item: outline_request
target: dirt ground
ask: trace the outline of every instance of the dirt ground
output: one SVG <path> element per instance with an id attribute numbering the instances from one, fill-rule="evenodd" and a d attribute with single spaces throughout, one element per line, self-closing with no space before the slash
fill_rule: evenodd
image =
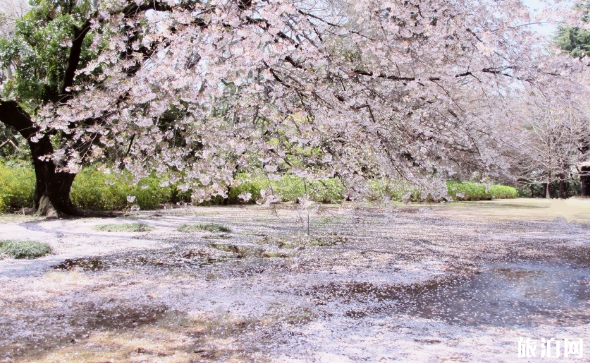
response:
<path id="1" fill-rule="evenodd" d="M 297 205 L 188 208 L 134 213 L 123 217 L 50 220 L 14 215 L 0 216 L 0 239 L 32 240 L 50 243 L 54 253 L 36 260 L 0 259 L 0 362 L 439 362 L 590 361 L 590 200 L 516 200 L 425 205 L 371 206 L 333 205 L 302 212 Z M 541 339 L 583 339 L 587 347 L 583 353 L 552 359 L 541 357 Z M 147 232 L 105 232 L 94 229 L 101 224 L 145 223 L 155 229 Z M 230 228 L 231 232 L 177 231 L 179 225 L 211 222 Z M 538 341 L 534 357 L 518 358 L 520 338 Z"/>

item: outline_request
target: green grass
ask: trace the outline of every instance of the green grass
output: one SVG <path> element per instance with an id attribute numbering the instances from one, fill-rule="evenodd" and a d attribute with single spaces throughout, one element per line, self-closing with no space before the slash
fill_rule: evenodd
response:
<path id="1" fill-rule="evenodd" d="M 148 225 L 144 223 L 126 223 L 124 224 L 109 224 L 99 225 L 94 227 L 96 231 L 113 232 L 145 232 L 155 230 L 155 228 Z"/>
<path id="2" fill-rule="evenodd" d="M 0 252 L 10 256 L 11 257 L 17 259 L 32 259 L 44 256 L 51 252 L 51 248 L 48 244 L 34 241 L 26 241 L 6 240 L 2 240 L 0 243 Z"/>
<path id="3" fill-rule="evenodd" d="M 178 227 L 178 231 L 183 232 L 187 232 L 204 231 L 216 233 L 231 233 L 231 229 L 228 227 L 219 224 L 210 223 L 206 224 L 195 224 L 191 225 L 185 224 Z"/>

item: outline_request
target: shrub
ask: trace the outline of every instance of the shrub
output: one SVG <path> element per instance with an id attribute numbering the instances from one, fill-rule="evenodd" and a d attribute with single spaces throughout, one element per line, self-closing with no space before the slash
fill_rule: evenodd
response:
<path id="1" fill-rule="evenodd" d="M 372 180 L 368 182 L 368 199 L 375 201 L 387 198 L 394 201 L 403 202 L 409 201 L 413 202 L 422 201 L 421 195 L 421 191 L 407 182 L 403 182 L 388 180 Z"/>
<path id="2" fill-rule="evenodd" d="M 303 178 L 293 175 L 285 175 L 278 180 L 271 183 L 274 192 L 282 197 L 282 201 L 296 201 L 307 193 L 312 201 L 316 202 L 331 203 L 343 200 L 343 191 L 344 187 L 338 178 L 333 178 L 322 180 L 304 180 Z"/>
<path id="3" fill-rule="evenodd" d="M 485 185 L 477 183 L 471 182 L 447 182 L 448 197 L 451 197 L 455 200 L 467 201 L 482 200 L 491 200 L 492 196 L 487 189 Z"/>
<path id="4" fill-rule="evenodd" d="M 32 259 L 44 256 L 51 252 L 51 247 L 47 244 L 34 241 L 22 241 L 8 240 L 0 241 L 0 252 L 4 253 L 16 259 Z"/>
<path id="5" fill-rule="evenodd" d="M 501 185 L 494 185 L 489 188 L 490 192 L 495 199 L 508 199 L 517 198 L 518 196 L 518 190 L 515 188 L 507 186 Z"/>
<path id="6" fill-rule="evenodd" d="M 130 193 L 135 197 L 135 203 L 142 209 L 147 210 L 160 208 L 162 204 L 170 201 L 172 194 L 172 188 L 169 186 L 160 186 L 164 182 L 164 178 L 158 178 L 154 176 L 141 179 L 133 188 Z"/>
<path id="7" fill-rule="evenodd" d="M 455 200 L 470 201 L 513 198 L 518 197 L 518 192 L 516 188 L 502 185 L 493 185 L 488 187 L 483 184 L 471 182 L 447 182 L 448 195 Z"/>
<path id="8" fill-rule="evenodd" d="M 94 168 L 86 168 L 77 175 L 72 187 L 71 198 L 73 203 L 83 209 L 90 210 L 119 210 L 123 209 L 129 205 L 128 197 L 135 197 L 131 203 L 136 204 L 142 209 L 146 210 L 159 208 L 164 203 L 168 202 L 172 197 L 172 187 L 169 186 L 165 187 L 159 185 L 165 180 L 152 176 L 142 179 L 135 185 L 133 185 L 133 178 L 128 172 L 122 173 L 106 174 Z"/>
<path id="9" fill-rule="evenodd" d="M 33 204 L 33 198 L 35 183 L 35 178 L 33 169 L 29 166 L 23 163 L 7 162 L 6 163 L 0 162 L 0 211 L 10 209 L 14 209 L 26 207 L 31 207 Z"/>
<path id="10" fill-rule="evenodd" d="M 268 180 L 261 176 L 248 177 L 248 175 L 244 174 L 239 174 L 236 178 L 237 184 L 231 187 L 229 192 L 228 199 L 228 204 L 251 203 L 261 198 L 261 191 L 267 189 L 269 184 Z M 250 199 L 245 201 L 238 196 L 248 193 L 251 195 Z"/>
<path id="11" fill-rule="evenodd" d="M 85 210 L 121 210 L 134 204 L 144 210 L 155 209 L 168 202 L 190 202 L 190 191 L 180 192 L 175 185 L 162 186 L 166 179 L 152 176 L 141 179 L 135 186 L 133 182 L 133 176 L 128 172 L 106 174 L 93 167 L 83 169 L 77 176 L 72 186 L 71 197 L 74 204 Z M 261 198 L 262 191 L 272 187 L 274 193 L 281 196 L 283 201 L 295 202 L 307 193 L 312 201 L 322 203 L 332 203 L 342 201 L 344 186 L 338 178 L 307 180 L 292 174 L 283 175 L 279 180 L 270 181 L 260 173 L 250 176 L 246 174 L 238 174 L 235 184 L 229 189 L 228 198 L 214 197 L 202 204 L 225 204 L 252 203 Z M 23 163 L 9 162 L 0 163 L 0 211 L 32 206 L 35 180 L 33 168 Z M 448 195 L 455 200 L 488 200 L 496 198 L 514 198 L 518 196 L 517 190 L 511 187 L 496 185 L 488 187 L 482 184 L 470 182 L 447 182 Z M 385 198 L 396 201 L 432 201 L 423 197 L 421 191 L 409 183 L 384 179 L 368 181 L 369 200 L 381 200 Z M 244 201 L 238 196 L 250 194 L 250 200 Z"/>
<path id="12" fill-rule="evenodd" d="M 121 210 L 127 206 L 127 197 L 131 191 L 129 186 L 121 181 L 121 175 L 105 174 L 95 169 L 83 169 L 76 177 L 72 186 L 71 197 L 73 203 L 82 209 L 91 210 Z"/>
<path id="13" fill-rule="evenodd" d="M 272 187 L 273 191 L 276 195 L 280 195 L 283 202 L 294 202 L 306 194 L 306 189 L 310 199 L 316 202 L 327 203 L 334 203 L 342 200 L 344 187 L 340 180 L 336 178 L 320 180 L 310 180 L 304 181 L 304 179 L 295 175 L 285 175 L 277 180 L 269 182 L 263 175 L 248 177 L 244 174 L 241 174 L 235 179 L 241 183 L 230 188 L 228 199 L 228 204 L 235 204 L 245 202 L 254 202 L 261 197 L 261 191 Z M 239 196 L 247 193 L 251 194 L 251 198 L 247 201 L 240 200 Z"/>

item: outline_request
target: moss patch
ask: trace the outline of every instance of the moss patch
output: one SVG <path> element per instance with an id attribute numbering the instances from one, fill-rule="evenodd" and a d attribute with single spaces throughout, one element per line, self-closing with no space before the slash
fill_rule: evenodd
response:
<path id="1" fill-rule="evenodd" d="M 44 256 L 51 252 L 51 248 L 48 244 L 34 241 L 24 241 L 6 240 L 2 240 L 0 243 L 0 253 L 3 253 L 13 258 L 18 259 L 32 259 Z"/>
<path id="2" fill-rule="evenodd" d="M 178 231 L 183 232 L 188 232 L 205 231 L 215 233 L 231 233 L 231 229 L 228 227 L 219 224 L 210 223 L 206 224 L 195 224 L 193 225 L 185 224 L 178 227 Z"/>
<path id="3" fill-rule="evenodd" d="M 125 224 L 107 224 L 95 226 L 94 229 L 98 231 L 111 232 L 145 232 L 155 230 L 155 228 L 148 225 L 144 223 L 127 223 Z"/>

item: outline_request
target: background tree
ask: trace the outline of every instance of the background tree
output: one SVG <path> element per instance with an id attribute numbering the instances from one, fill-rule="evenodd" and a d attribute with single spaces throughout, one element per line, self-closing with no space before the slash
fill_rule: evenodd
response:
<path id="1" fill-rule="evenodd" d="M 576 58 L 582 60 L 590 55 L 590 31 L 582 26 L 569 27 L 563 26 L 558 30 L 558 34 L 555 40 L 556 44 L 564 51 Z M 582 162 L 577 166 L 581 183 L 582 196 L 590 197 L 590 159 L 580 161 Z M 586 26 L 590 17 L 590 2 L 585 1 L 577 4 L 576 7 L 581 14 L 582 21 Z M 586 155 L 590 150 L 590 137 L 587 135 L 582 135 L 579 141 L 581 154 Z"/>
<path id="2" fill-rule="evenodd" d="M 0 38 L 7 39 L 11 39 L 13 38 L 17 20 L 23 16 L 28 8 L 27 2 L 23 0 L 0 0 Z M 0 157 L 6 157 L 14 155 L 19 148 L 20 142 L 16 133 L 12 130 L 4 127 L 4 124 L 0 123 Z M 12 77 L 12 67 L 0 67 L 0 84 Z"/>
<path id="3" fill-rule="evenodd" d="M 524 136 L 527 141 L 526 145 L 529 150 L 531 157 L 527 159 L 526 168 L 522 169 L 531 183 L 543 183 L 545 187 L 546 198 L 557 197 L 551 194 L 551 188 L 553 181 L 557 180 L 559 184 L 559 198 L 567 198 L 567 182 L 574 179 L 576 172 L 576 167 L 590 156 L 587 152 L 580 152 L 584 148 L 580 141 L 590 137 L 590 115 L 587 105 L 581 100 L 586 97 L 578 95 L 573 97 L 567 103 L 563 100 L 547 99 L 540 97 L 533 98 L 534 104 L 527 104 L 530 111 L 526 118 Z"/>
<path id="4" fill-rule="evenodd" d="M 99 21 L 100 15 L 95 3 L 88 1 L 60 1 L 40 0 L 31 2 L 31 9 L 15 23 L 15 29 L 11 36 L 0 39 L 0 58 L 3 68 L 9 76 L 2 83 L 2 99 L 0 99 L 0 121 L 20 134 L 28 142 L 36 175 L 34 206 L 40 214 L 55 215 L 63 213 L 76 215 L 79 211 L 71 204 L 69 193 L 75 175 L 62 169 L 59 160 L 52 158 L 56 146 L 61 147 L 71 136 L 71 132 L 62 128 L 42 130 L 34 119 L 39 110 L 47 105 L 63 103 L 72 96 L 71 88 L 75 78 L 80 81 L 86 80 L 84 75 L 76 75 L 76 70 L 97 55 L 88 50 L 96 32 L 108 37 L 108 29 L 99 28 L 94 32 L 92 21 Z M 115 12 L 132 12 L 140 7 L 134 4 L 127 7 L 115 8 Z M 73 144 L 74 149 L 83 147 L 83 143 L 79 141 Z M 100 43 L 98 49 L 105 44 Z"/>

